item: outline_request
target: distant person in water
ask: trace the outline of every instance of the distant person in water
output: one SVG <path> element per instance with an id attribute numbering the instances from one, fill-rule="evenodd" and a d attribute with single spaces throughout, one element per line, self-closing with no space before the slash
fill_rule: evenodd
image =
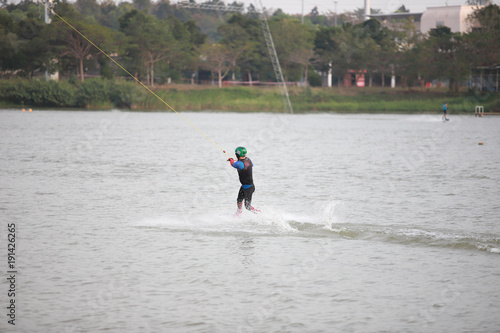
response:
<path id="1" fill-rule="evenodd" d="M 252 196 L 255 190 L 255 186 L 253 182 L 253 178 L 252 171 L 253 164 L 251 160 L 247 156 L 246 158 L 247 151 L 245 147 L 238 147 L 235 149 L 235 153 L 237 160 L 230 158 L 228 160 L 232 167 L 236 168 L 238 172 L 241 185 L 238 195 L 237 200 L 237 209 L 236 216 L 240 216 L 242 212 L 243 200 L 245 203 L 245 208 L 250 211 L 254 213 L 260 212 L 260 211 L 251 206 Z"/>
<path id="2" fill-rule="evenodd" d="M 444 102 L 443 105 L 443 115 L 442 119 L 445 120 L 450 120 L 447 117 L 447 111 L 448 107 L 447 102 Z"/>

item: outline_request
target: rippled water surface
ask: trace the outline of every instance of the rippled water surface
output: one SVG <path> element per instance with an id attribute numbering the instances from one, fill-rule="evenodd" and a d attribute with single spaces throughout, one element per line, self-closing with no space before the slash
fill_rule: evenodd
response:
<path id="1" fill-rule="evenodd" d="M 7 224 L 16 224 L 16 327 L 7 323 L 7 255 L 3 255 L 0 290 L 3 311 L 0 322 L 0 331 L 40 332 L 495 332 L 500 323 L 500 117 L 455 116 L 445 124 L 438 115 L 349 115 L 327 114 L 296 115 L 233 113 L 181 113 L 190 124 L 174 113 L 82 112 L 0 110 L 0 182 L 1 252 L 7 253 Z M 233 217 L 239 185 L 236 171 L 229 166 L 224 148 L 231 154 L 236 146 L 245 145 L 254 164 L 255 191 L 253 205 L 263 212 L 257 216 L 247 212 L 240 218 Z"/>

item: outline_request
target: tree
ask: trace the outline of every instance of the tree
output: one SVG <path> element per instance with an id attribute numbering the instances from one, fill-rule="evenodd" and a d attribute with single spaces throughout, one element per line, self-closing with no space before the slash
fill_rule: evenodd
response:
<path id="1" fill-rule="evenodd" d="M 395 40 L 399 37 L 397 33 L 382 26 L 378 20 L 372 19 L 362 22 L 361 26 L 363 27 L 365 40 L 362 61 L 370 76 L 370 86 L 371 84 L 371 75 L 375 72 L 381 73 L 382 79 L 382 86 L 385 86 L 385 73 L 394 71 L 397 46 Z"/>
<path id="2" fill-rule="evenodd" d="M 101 51 L 94 47 L 89 41 L 97 45 L 100 49 L 109 54 L 112 47 L 111 41 L 113 40 L 111 30 L 102 26 L 93 24 L 83 21 L 75 21 L 70 23 L 76 30 L 73 29 L 65 23 L 58 20 L 54 20 L 54 25 L 57 26 L 58 36 L 59 43 L 64 44 L 65 48 L 61 51 L 61 56 L 65 56 L 68 55 L 74 57 L 77 61 L 77 73 L 82 83 L 84 80 L 84 75 L 85 71 L 84 66 L 84 61 L 96 57 Z"/>
<path id="3" fill-rule="evenodd" d="M 339 46 L 336 41 L 335 35 L 341 32 L 340 28 L 333 27 L 329 28 L 324 27 L 320 27 L 318 31 L 316 32 L 314 40 L 314 50 L 317 57 L 316 62 L 318 68 L 323 72 L 327 72 L 330 70 L 330 66 L 334 65 L 334 69 L 337 64 L 333 64 L 335 57 L 335 53 Z"/>
<path id="4" fill-rule="evenodd" d="M 0 69 L 4 72 L 8 70 L 15 69 L 18 67 L 15 63 L 14 59 L 16 58 L 14 56 L 19 50 L 18 46 L 16 52 L 16 47 L 19 43 L 18 35 L 12 31 L 14 24 L 13 19 L 10 14 L 6 11 L 0 9 L 0 50 L 3 50 L 0 53 Z"/>
<path id="5" fill-rule="evenodd" d="M 113 0 L 106 0 L 101 3 L 101 10 L 103 14 L 101 18 L 98 21 L 100 24 L 110 28 L 114 31 L 118 31 L 120 27 L 119 22 L 119 18 L 126 14 L 134 9 L 133 5 L 127 2 L 121 2 L 117 5 L 114 4 Z"/>
<path id="6" fill-rule="evenodd" d="M 340 47 L 340 52 L 337 57 L 337 63 L 343 67 L 343 72 L 346 73 L 350 70 L 360 70 L 365 69 L 366 57 L 372 53 L 366 50 L 373 46 L 373 42 L 368 39 L 359 25 L 354 26 L 350 25 L 344 26 L 341 34 L 337 36 L 337 41 Z"/>
<path id="7" fill-rule="evenodd" d="M 368 84 L 371 86 L 373 73 L 380 73 L 382 76 L 382 85 L 384 81 L 384 73 L 393 69 L 395 64 L 395 59 L 396 45 L 395 41 L 396 37 L 393 32 L 382 26 L 378 20 L 371 19 L 357 25 L 345 24 L 338 28 L 321 28 L 316 35 L 315 42 L 315 51 L 318 56 L 320 67 L 324 72 L 329 69 L 330 64 L 332 65 L 333 73 L 340 77 L 344 77 L 350 70 L 366 72 L 369 76 Z"/>
<path id="8" fill-rule="evenodd" d="M 401 5 L 395 12 L 396 13 L 408 13 L 411 11 L 408 9 L 406 9 L 405 5 Z"/>
<path id="9" fill-rule="evenodd" d="M 308 69 L 311 63 L 311 61 L 314 55 L 314 52 L 312 48 L 300 48 L 302 49 L 297 49 L 295 52 L 290 55 L 289 59 L 290 61 L 304 66 L 304 85 L 307 86 L 308 84 L 307 77 L 308 79 Z"/>
<path id="10" fill-rule="evenodd" d="M 239 64 L 245 65 L 245 64 L 251 57 L 256 55 L 255 51 L 256 47 L 255 41 L 251 37 L 247 31 L 240 25 L 236 21 L 231 21 L 233 22 L 220 26 L 218 30 L 222 37 L 220 43 L 228 47 L 228 49 L 235 50 L 239 50 L 238 54 L 239 54 L 238 58 L 233 59 L 234 62 L 232 67 L 233 71 L 233 79 L 235 79 L 235 72 Z"/>
<path id="11" fill-rule="evenodd" d="M 236 46 L 238 42 L 236 38 L 241 38 L 242 47 L 246 50 L 242 53 L 241 53 L 237 63 L 241 73 L 245 73 L 248 78 L 248 81 L 252 82 L 254 76 L 257 77 L 259 72 L 272 73 L 271 63 L 268 61 L 269 57 L 265 42 L 263 38 L 261 27 L 261 23 L 255 18 L 238 14 L 234 14 L 229 19 L 226 25 L 221 26 L 219 30 L 223 37 L 221 41 L 224 43 L 231 41 L 230 43 Z M 234 29 L 239 32 L 229 33 L 227 37 L 223 34 Z"/>
<path id="12" fill-rule="evenodd" d="M 13 11 L 0 10 L 0 68 L 25 77 L 33 77 L 35 72 L 42 71 L 49 69 L 51 57 L 50 48 L 47 42 L 47 26 L 39 15 L 39 5 L 32 3 L 23 3 L 18 6 L 10 7 Z"/>
<path id="13" fill-rule="evenodd" d="M 24 76 L 33 77 L 36 71 L 44 71 L 46 70 L 51 71 L 51 61 L 53 57 L 50 47 L 46 41 L 49 30 L 43 21 L 38 18 L 27 18 L 23 21 L 21 21 L 21 30 L 22 30 L 29 26 L 30 32 L 25 35 L 24 43 L 20 45 L 19 52 L 15 57 L 19 57 L 21 68 L 21 72 Z"/>
<path id="14" fill-rule="evenodd" d="M 157 18 L 161 19 L 165 19 L 175 14 L 175 7 L 171 5 L 169 0 L 160 0 L 153 4 L 152 12 Z"/>
<path id="15" fill-rule="evenodd" d="M 285 79 L 295 76 L 297 79 L 302 77 L 306 82 L 307 78 L 303 73 L 307 74 L 307 70 L 313 54 L 314 38 L 313 32 L 309 26 L 301 24 L 298 20 L 292 19 L 279 19 L 281 20 L 272 21 L 270 25 L 277 53 L 283 68 Z M 297 66 L 297 64 L 303 65 L 305 70 L 301 71 L 301 66 Z"/>
<path id="16" fill-rule="evenodd" d="M 470 46 L 470 50 L 473 55 L 472 59 L 475 66 L 491 66 L 500 63 L 500 43 L 498 42 L 500 39 L 500 7 L 496 5 L 490 5 L 485 7 L 479 8 L 472 13 L 468 18 L 470 23 L 474 27 L 470 33 L 466 36 L 466 40 Z"/>
<path id="17" fill-rule="evenodd" d="M 96 0 L 77 0 L 75 3 L 75 7 L 80 14 L 84 16 L 86 16 L 97 17 L 101 15 L 101 10 Z"/>
<path id="18" fill-rule="evenodd" d="M 452 33 L 450 28 L 443 26 L 431 30 L 425 44 L 426 49 L 424 55 L 425 63 L 427 64 L 426 68 L 429 74 L 433 73 L 434 77 L 443 78 L 449 78 L 450 82 L 450 91 L 458 92 L 458 84 L 460 80 L 466 78 L 470 73 L 470 67 L 463 36 L 459 33 Z"/>
<path id="19" fill-rule="evenodd" d="M 490 5 L 491 3 L 491 1 L 489 0 L 467 0 L 466 3 L 466 4 L 471 5 Z"/>
<path id="20" fill-rule="evenodd" d="M 491 4 L 485 7 L 476 9 L 470 16 L 469 20 L 475 20 L 479 23 L 480 27 L 478 28 L 481 32 L 492 33 L 500 33 L 500 7 L 497 5 Z"/>
<path id="21" fill-rule="evenodd" d="M 314 18 L 318 16 L 319 16 L 319 12 L 317 6 L 315 6 L 308 15 L 309 16 L 312 18 Z"/>
<path id="22" fill-rule="evenodd" d="M 286 28 L 288 31 L 288 36 L 289 46 L 291 49 L 285 61 L 297 64 L 302 65 L 304 69 L 303 76 L 304 83 L 307 87 L 308 70 L 314 55 L 314 31 L 307 25 L 298 24 L 300 22 L 293 20 L 287 20 Z"/>
<path id="23" fill-rule="evenodd" d="M 117 51 L 117 47 L 114 42 L 116 34 L 108 28 L 97 23 L 93 17 L 82 17 L 75 9 L 75 5 L 63 1 L 61 2 L 56 2 L 54 10 L 58 15 L 53 17 L 51 22 L 47 40 L 49 42 L 54 53 L 58 54 L 58 66 L 63 66 L 62 64 L 66 63 L 68 56 L 73 62 L 76 58 L 76 73 L 82 83 L 84 81 L 85 67 L 88 65 L 96 66 L 97 62 L 97 56 L 102 52 L 92 45 L 92 43 L 99 47 L 106 55 Z"/>
<path id="24" fill-rule="evenodd" d="M 133 4 L 136 9 L 143 12 L 148 13 L 150 10 L 152 5 L 150 0 L 133 0 Z"/>
<path id="25" fill-rule="evenodd" d="M 425 52 L 423 40 L 419 34 L 417 34 L 417 30 L 413 22 L 406 19 L 400 27 L 400 30 L 394 33 L 397 40 L 397 45 L 395 55 L 395 63 L 397 71 L 401 76 L 403 86 L 412 86 L 415 82 L 420 84 L 421 88 L 424 89 L 425 78 L 427 74 L 425 70 L 426 66 L 423 61 Z"/>
<path id="26" fill-rule="evenodd" d="M 171 50 L 167 59 L 163 64 L 164 71 L 165 75 L 168 72 L 169 77 L 173 76 L 175 77 L 180 76 L 182 72 L 188 71 L 191 75 L 191 79 L 194 79 L 193 74 L 198 68 L 198 59 L 197 48 L 205 42 L 207 36 L 201 33 L 195 22 L 191 20 L 183 23 L 178 19 L 172 16 L 166 20 L 175 40 L 176 48 Z"/>
<path id="27" fill-rule="evenodd" d="M 222 81 L 228 73 L 232 68 L 235 62 L 235 59 L 237 59 L 240 51 L 232 49 L 226 45 L 218 43 L 203 44 L 200 49 L 200 67 L 217 73 L 218 77 L 218 84 L 219 88 L 222 88 Z"/>
<path id="28" fill-rule="evenodd" d="M 158 62 L 171 60 L 179 55 L 183 49 L 181 44 L 174 38 L 172 30 L 169 24 L 157 19 L 153 16 L 149 15 L 137 10 L 133 10 L 120 18 L 120 30 L 128 36 L 130 41 L 127 50 L 127 54 L 139 68 L 142 65 L 146 73 L 146 80 L 149 85 L 154 86 L 155 82 L 155 66 Z"/>
<path id="29" fill-rule="evenodd" d="M 201 33 L 195 22 L 193 20 L 189 20 L 183 24 L 185 29 L 189 34 L 189 40 L 185 41 L 186 47 L 185 65 L 186 69 L 191 75 L 191 84 L 194 84 L 194 79 L 199 67 L 198 55 L 198 48 L 206 42 L 207 35 Z"/>

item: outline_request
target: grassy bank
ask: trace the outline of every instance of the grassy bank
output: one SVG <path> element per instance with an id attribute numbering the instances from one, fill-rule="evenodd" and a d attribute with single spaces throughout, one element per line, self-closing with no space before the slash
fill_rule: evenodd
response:
<path id="1" fill-rule="evenodd" d="M 294 112 L 339 112 L 354 113 L 358 112 L 389 113 L 431 113 L 440 112 L 444 101 L 448 102 L 449 114 L 473 113 L 476 105 L 484 106 L 486 112 L 500 112 L 500 94 L 496 93 L 479 94 L 467 91 L 451 95 L 446 89 L 434 89 L 425 91 L 396 88 L 308 88 L 290 87 L 289 94 Z M 89 79 L 83 83 L 71 84 L 67 82 L 12 80 L 0 80 L 0 107 L 7 108 L 31 107 L 36 108 L 59 108 L 108 109 L 117 108 L 150 111 L 171 109 L 146 89 L 137 84 L 130 82 Z M 254 112 L 252 111 L 283 112 L 283 100 L 278 87 L 226 87 L 221 89 L 213 86 L 183 85 L 168 85 L 157 87 L 153 90 L 160 98 L 177 111 L 193 111 L 206 110 Z"/>

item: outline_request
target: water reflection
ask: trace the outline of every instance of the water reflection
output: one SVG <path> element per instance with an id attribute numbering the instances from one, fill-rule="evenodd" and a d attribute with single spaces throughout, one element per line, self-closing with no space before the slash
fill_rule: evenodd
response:
<path id="1" fill-rule="evenodd" d="M 239 254 L 241 257 L 241 261 L 244 268 L 248 270 L 251 270 L 255 265 L 253 258 L 255 245 L 254 242 L 254 238 L 249 236 L 243 236 L 238 239 L 240 243 L 239 250 Z"/>

